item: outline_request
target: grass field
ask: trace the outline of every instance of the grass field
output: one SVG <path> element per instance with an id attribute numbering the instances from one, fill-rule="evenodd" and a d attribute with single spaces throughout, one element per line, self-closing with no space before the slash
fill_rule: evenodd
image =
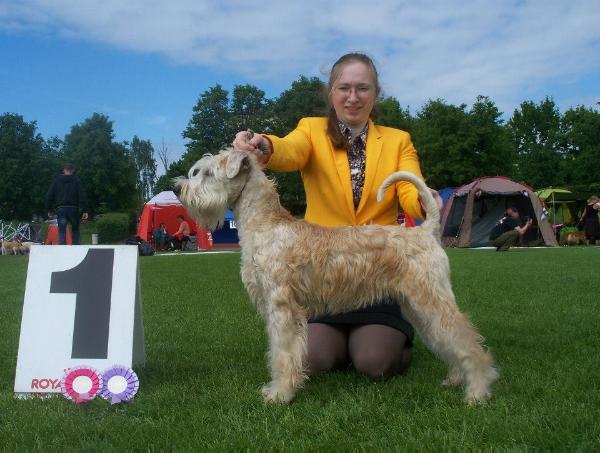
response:
<path id="1" fill-rule="evenodd" d="M 457 302 L 481 330 L 502 374 L 492 400 L 481 407 L 466 407 L 462 401 L 462 391 L 440 387 L 446 368 L 417 341 L 413 363 L 408 373 L 385 382 L 373 382 L 350 371 L 332 373 L 312 378 L 291 405 L 264 405 L 258 391 L 268 378 L 264 355 L 266 346 L 263 324 L 250 305 L 239 278 L 239 253 L 141 257 L 141 268 L 147 365 L 138 371 L 141 383 L 138 395 L 130 404 L 112 406 L 100 399 L 78 407 L 60 397 L 47 400 L 15 400 L 12 393 L 28 257 L 0 256 L 0 449 L 8 451 L 37 450 L 47 451 L 208 450 L 453 450 L 546 450 L 591 451 L 600 449 L 600 274 L 600 247 L 511 250 L 503 255 L 490 250 L 448 250 Z"/>

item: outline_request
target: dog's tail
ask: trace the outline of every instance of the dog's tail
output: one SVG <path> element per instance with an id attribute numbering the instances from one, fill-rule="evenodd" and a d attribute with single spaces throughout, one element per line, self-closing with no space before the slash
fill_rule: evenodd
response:
<path id="1" fill-rule="evenodd" d="M 404 171 L 398 171 L 388 176 L 381 185 L 378 191 L 377 200 L 379 203 L 383 200 L 385 191 L 393 184 L 397 182 L 406 181 L 411 183 L 417 187 L 426 216 L 426 220 L 420 226 L 427 229 L 437 237 L 439 237 L 440 227 L 440 212 L 437 204 L 433 196 L 424 181 L 412 173 Z"/>

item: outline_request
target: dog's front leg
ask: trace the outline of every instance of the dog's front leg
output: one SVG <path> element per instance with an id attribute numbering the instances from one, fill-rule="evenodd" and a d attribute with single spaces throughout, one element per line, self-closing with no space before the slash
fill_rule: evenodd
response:
<path id="1" fill-rule="evenodd" d="M 269 339 L 269 362 L 272 381 L 261 388 L 265 401 L 287 403 L 294 398 L 297 389 L 301 387 L 306 378 L 305 370 L 303 365 L 306 354 L 307 323 L 304 310 L 295 303 L 291 291 L 284 289 L 274 290 L 268 299 L 266 320 Z"/>

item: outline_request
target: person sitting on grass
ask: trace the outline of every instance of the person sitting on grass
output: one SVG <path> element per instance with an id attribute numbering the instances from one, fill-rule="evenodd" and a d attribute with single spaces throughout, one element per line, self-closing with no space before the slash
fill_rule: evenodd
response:
<path id="1" fill-rule="evenodd" d="M 154 233 L 155 245 L 158 250 L 165 250 L 170 242 L 171 238 L 166 227 L 165 223 L 161 223 Z"/>
<path id="2" fill-rule="evenodd" d="M 175 250 L 182 250 L 185 248 L 185 244 L 189 241 L 190 232 L 190 228 L 189 223 L 185 221 L 184 216 L 180 214 L 177 217 L 180 222 L 178 230 L 173 234 L 172 239 L 172 248 Z"/>
<path id="3" fill-rule="evenodd" d="M 491 231 L 489 239 L 493 246 L 496 247 L 496 251 L 507 251 L 509 248 L 517 243 L 521 235 L 525 233 L 532 224 L 532 218 L 528 219 L 526 223 L 522 226 L 522 222 L 517 208 L 513 206 L 508 208 L 504 216 L 499 220 Z"/>

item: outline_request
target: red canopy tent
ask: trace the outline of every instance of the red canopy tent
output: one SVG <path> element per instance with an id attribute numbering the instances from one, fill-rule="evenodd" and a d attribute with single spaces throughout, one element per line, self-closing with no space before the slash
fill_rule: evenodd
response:
<path id="1" fill-rule="evenodd" d="M 181 214 L 189 224 L 192 234 L 196 233 L 199 248 L 211 248 L 206 239 L 211 237 L 208 231 L 199 227 L 193 219 L 189 215 L 176 196 L 173 191 L 164 191 L 151 198 L 144 206 L 139 221 L 136 234 L 142 239 L 149 242 L 153 242 L 154 231 L 158 228 L 161 223 L 165 223 L 168 232 L 172 234 L 177 231 L 179 224 L 177 217 Z"/>

